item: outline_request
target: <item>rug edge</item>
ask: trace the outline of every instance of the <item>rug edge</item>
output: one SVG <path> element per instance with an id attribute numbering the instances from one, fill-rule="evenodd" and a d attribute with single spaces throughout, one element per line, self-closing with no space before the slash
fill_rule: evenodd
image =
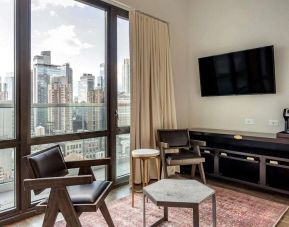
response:
<path id="1" fill-rule="evenodd" d="M 284 211 L 276 221 L 273 226 L 274 227 L 278 226 L 277 225 L 285 214 L 288 210 L 289 208 L 289 206 L 287 206 L 287 207 Z M 285 205 L 285 204 L 284 203 L 284 205 Z"/>

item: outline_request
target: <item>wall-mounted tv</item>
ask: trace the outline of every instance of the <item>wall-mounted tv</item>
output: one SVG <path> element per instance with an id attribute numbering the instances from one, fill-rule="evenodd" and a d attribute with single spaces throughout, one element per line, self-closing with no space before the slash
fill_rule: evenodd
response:
<path id="1" fill-rule="evenodd" d="M 230 53 L 207 57 L 199 58 L 199 65 L 201 89 L 201 96 L 215 96 L 234 95 L 257 94 L 276 94 L 274 61 L 274 46 L 267 46 L 264 47 Z"/>

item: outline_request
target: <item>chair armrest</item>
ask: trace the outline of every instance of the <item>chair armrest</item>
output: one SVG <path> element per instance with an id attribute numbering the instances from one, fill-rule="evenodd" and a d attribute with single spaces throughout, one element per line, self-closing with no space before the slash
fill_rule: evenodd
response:
<path id="1" fill-rule="evenodd" d="M 168 149 L 169 148 L 169 144 L 164 142 L 160 142 L 159 145 L 160 150 L 161 148 Z"/>
<path id="2" fill-rule="evenodd" d="M 192 146 L 206 146 L 206 142 L 205 141 L 195 140 L 190 140 L 191 147 Z"/>
<path id="3" fill-rule="evenodd" d="M 75 185 L 90 184 L 94 181 L 92 175 L 83 175 L 82 176 L 78 176 L 58 177 L 41 178 L 33 179 L 24 179 L 24 188 L 27 190 L 36 190 L 50 188 L 58 188 Z"/>
<path id="4" fill-rule="evenodd" d="M 87 167 L 103 165 L 107 165 L 111 164 L 111 158 L 106 158 L 102 159 L 87 160 L 73 161 L 66 161 L 65 163 L 68 169 L 75 168 Z"/>

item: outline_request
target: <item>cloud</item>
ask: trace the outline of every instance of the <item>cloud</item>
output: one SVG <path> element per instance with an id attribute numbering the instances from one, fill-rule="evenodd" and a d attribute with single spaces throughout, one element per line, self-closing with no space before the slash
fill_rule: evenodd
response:
<path id="1" fill-rule="evenodd" d="M 51 50 L 53 54 L 53 59 L 57 60 L 56 64 L 61 64 L 65 63 L 67 58 L 79 55 L 82 50 L 93 47 L 93 45 L 86 42 L 81 41 L 77 35 L 75 31 L 75 26 L 73 25 L 62 25 L 54 29 L 49 30 L 46 32 L 44 34 L 43 40 L 39 46 L 40 50 Z M 60 61 L 64 61 L 65 58 L 65 62 L 57 62 Z"/>
<path id="2" fill-rule="evenodd" d="M 74 0 L 32 0 L 31 2 L 31 6 L 32 10 L 36 11 L 37 10 L 44 10 L 48 8 L 49 7 L 65 7 L 63 8 L 72 7 L 79 7 L 84 8 L 85 6 L 85 4 L 82 4 Z M 4 1 L 2 0 L 0 0 L 0 1 Z"/>
<path id="3" fill-rule="evenodd" d="M 49 11 L 49 15 L 52 17 L 57 16 L 57 14 L 54 10 L 50 10 L 52 11 Z"/>

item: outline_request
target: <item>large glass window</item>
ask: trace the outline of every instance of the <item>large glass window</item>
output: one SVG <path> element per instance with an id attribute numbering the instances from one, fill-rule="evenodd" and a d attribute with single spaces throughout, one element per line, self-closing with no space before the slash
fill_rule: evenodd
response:
<path id="1" fill-rule="evenodd" d="M 31 41 L 32 101 L 31 132 L 32 136 L 41 136 L 67 134 L 89 131 L 100 131 L 106 129 L 106 98 L 107 94 L 106 89 L 106 11 L 72 0 L 61 1 L 57 0 L 48 0 L 42 1 L 36 0 L 32 0 L 31 27 Z"/>
<path id="2" fill-rule="evenodd" d="M 14 0 L 6 0 L 1 2 L 0 11 L 0 81 L 0 141 L 15 139 L 15 79 L 14 46 Z M 0 149 L 0 213 L 2 213 L 15 208 L 16 204 L 15 191 L 16 193 L 15 184 L 16 180 L 15 167 L 16 160 L 15 159 L 15 148 L 7 148 L 5 149 Z M 5 146 L 14 146 L 9 144 Z"/>
<path id="3" fill-rule="evenodd" d="M 1 4 L 0 9 L 0 69 L 0 140 L 4 140 L 11 139 L 15 138 L 15 107 L 14 103 L 15 97 L 15 90 L 14 85 L 15 81 L 14 68 L 14 0 L 6 0 L 4 1 L 0 1 Z"/>
<path id="4" fill-rule="evenodd" d="M 118 115 L 118 127 L 130 126 L 130 101 L 131 103 L 130 97 L 131 89 L 130 66 L 130 60 L 129 37 L 129 20 L 119 17 L 117 19 L 117 77 L 117 81 L 118 87 L 117 91 Z"/>
<path id="5" fill-rule="evenodd" d="M 130 62 L 129 34 L 129 22 L 126 18 L 118 17 L 117 20 L 117 103 L 118 115 L 117 128 L 126 128 L 130 126 L 131 92 Z M 116 167 L 117 172 L 116 174 L 118 178 L 130 174 L 130 134 L 121 134 L 117 135 L 116 142 Z"/>
<path id="6" fill-rule="evenodd" d="M 128 179 L 130 155 L 130 86 L 129 31 L 128 12 L 104 2 L 87 0 L 0 0 L 0 147 L 0 226 L 8 219 L 13 219 L 13 215 L 24 214 L 31 211 L 31 203 L 48 196 L 49 189 L 36 196 L 23 188 L 23 180 L 29 177 L 24 157 L 29 154 L 59 144 L 66 160 L 98 159 L 109 156 L 113 160 L 109 170 L 104 166 L 92 167 L 97 179 L 109 179 L 118 183 Z M 73 169 L 68 173 L 74 175 L 78 173 L 78 169 Z"/>

